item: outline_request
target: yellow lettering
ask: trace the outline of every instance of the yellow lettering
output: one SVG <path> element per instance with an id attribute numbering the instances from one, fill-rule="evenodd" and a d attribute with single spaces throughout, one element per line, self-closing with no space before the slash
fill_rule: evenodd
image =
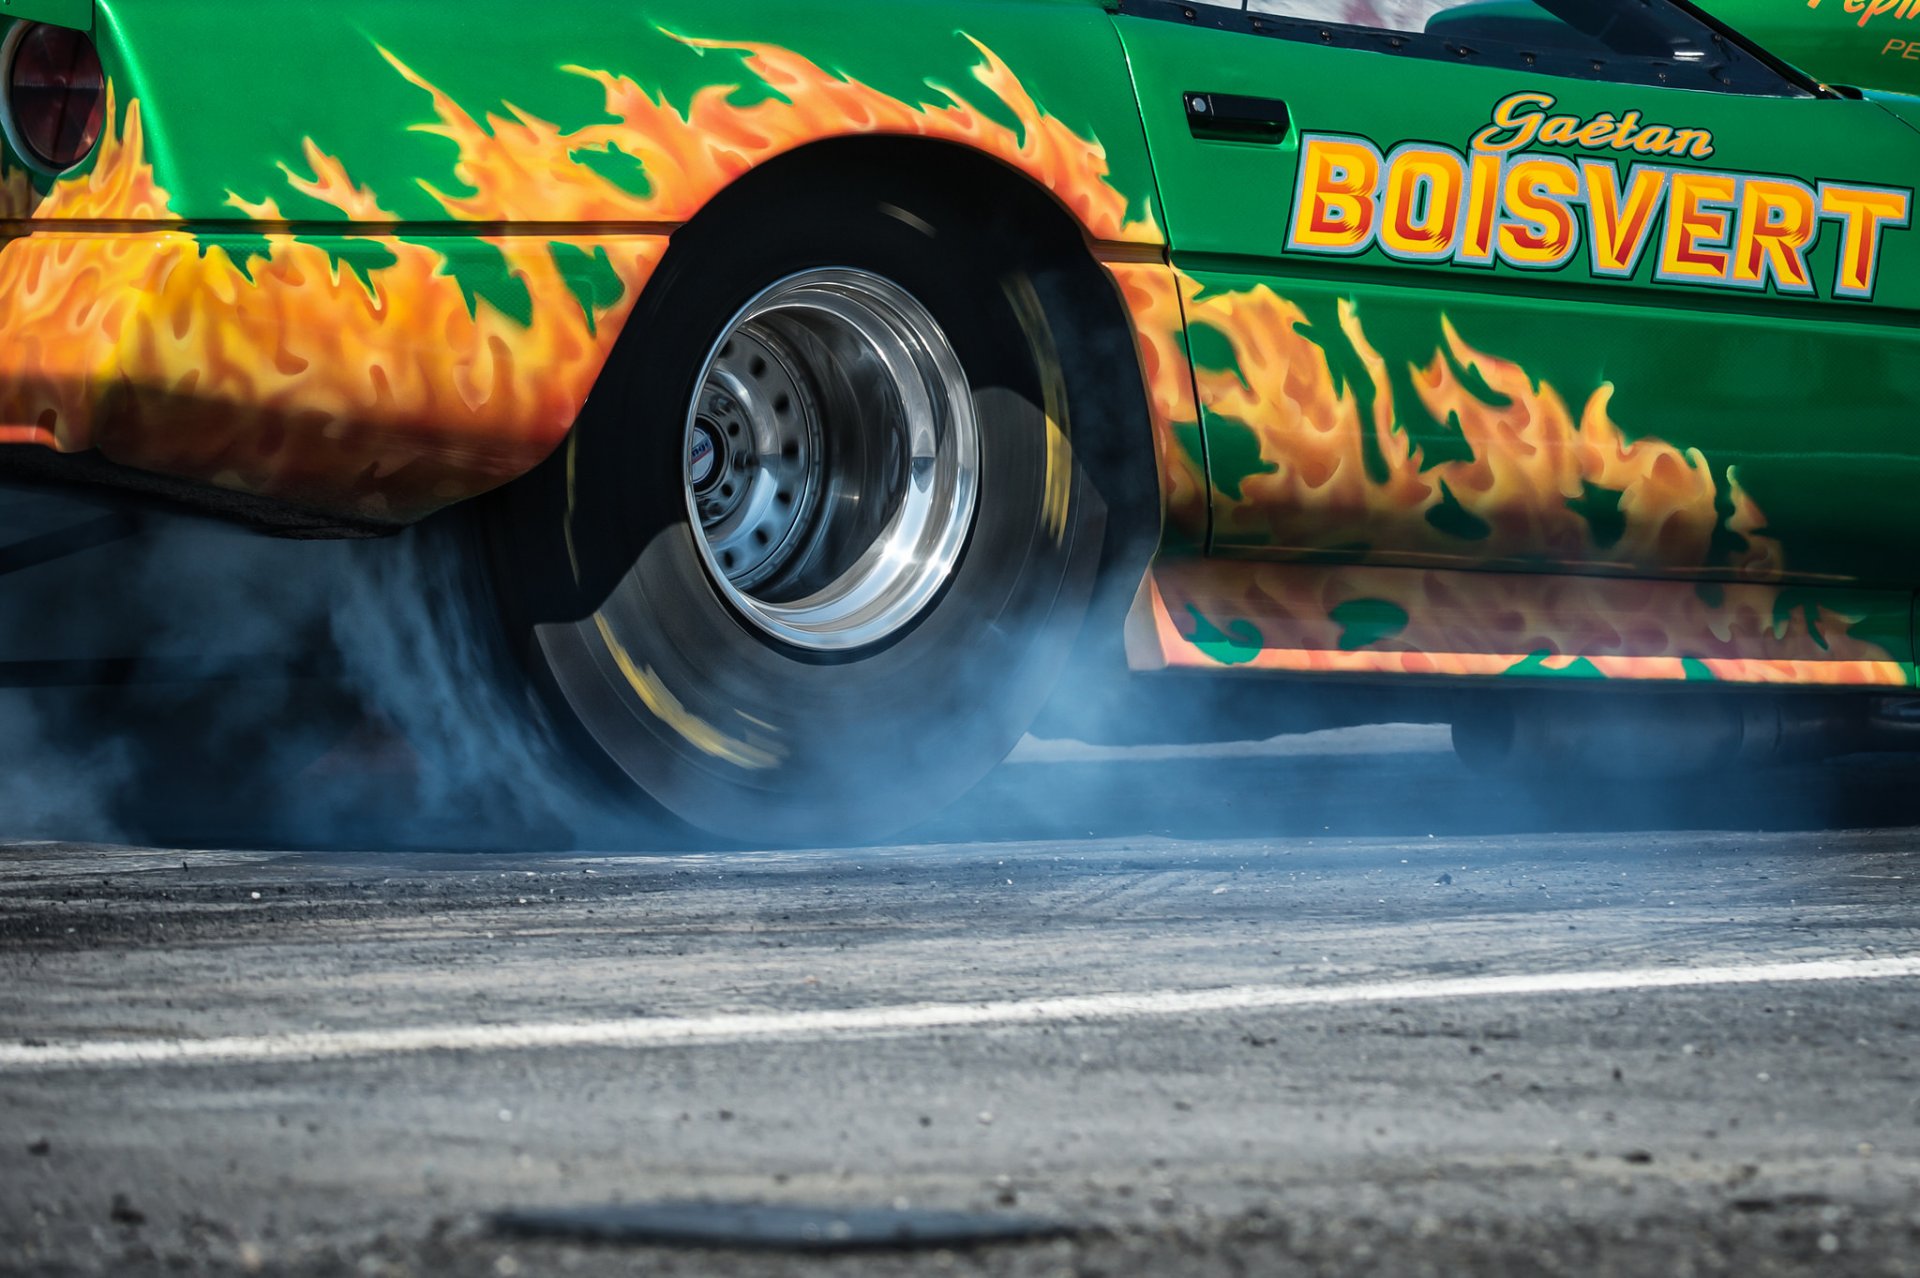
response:
<path id="1" fill-rule="evenodd" d="M 1887 232 L 1912 226 L 1912 189 L 1844 183 L 1809 183 L 1792 177 L 1705 170 L 1611 158 L 1515 151 L 1531 142 L 1646 155 L 1710 156 L 1714 148 L 1710 130 L 1643 123 L 1639 111 L 1592 117 L 1546 113 L 1555 100 L 1546 93 L 1528 92 L 1502 98 L 1469 154 L 1439 143 L 1404 143 L 1386 157 L 1368 138 L 1311 133 L 1302 137 L 1295 200 L 1288 216 L 1288 250 L 1354 257 L 1375 249 L 1396 260 L 1549 270 L 1565 266 L 1587 236 L 1588 269 L 1595 278 L 1633 279 L 1653 252 L 1655 281 L 1810 295 L 1827 291 L 1813 277 L 1813 255 L 1831 223 L 1836 244 L 1833 298 L 1863 300 L 1873 296 Z M 1894 40 L 1886 51 L 1920 49 L 1920 40 Z"/>
<path id="2" fill-rule="evenodd" d="M 1569 114 L 1546 115 L 1555 99 L 1541 92 L 1510 94 L 1495 105 L 1492 122 L 1473 136 L 1473 149 L 1503 153 L 1523 149 L 1532 144 L 1622 151 L 1631 150 L 1644 154 L 1672 154 L 1708 158 L 1714 149 L 1711 131 L 1703 128 L 1679 128 L 1663 124 L 1643 125 L 1641 111 L 1631 110 L 1618 117 L 1604 111 L 1588 119 Z M 1910 4 L 1920 8 L 1920 0 L 1862 0 L 1866 3 Z"/>
<path id="3" fill-rule="evenodd" d="M 1730 206 L 1736 195 L 1738 180 L 1731 175 L 1680 170 L 1671 173 L 1667 213 L 1658 279 L 1703 283 L 1726 281 L 1731 252 L 1727 245 L 1731 225 Z"/>
<path id="4" fill-rule="evenodd" d="M 1473 137 L 1473 149 L 1482 151 L 1505 152 L 1524 148 L 1532 141 L 1541 125 L 1543 112 L 1554 104 L 1555 99 L 1550 95 L 1536 92 L 1518 92 L 1501 99 L 1492 111 L 1492 123 Z M 1534 108 L 1530 113 L 1523 113 L 1527 107 Z"/>
<path id="5" fill-rule="evenodd" d="M 1818 206 L 1814 192 L 1799 182 L 1751 177 L 1742 186 L 1732 264 L 1731 282 L 1750 287 L 1765 288 L 1770 280 L 1785 292 L 1809 293 L 1814 291 L 1806 256 L 1818 233 Z"/>
<path id="6" fill-rule="evenodd" d="M 1603 160 L 1584 160 L 1581 167 L 1591 230 L 1590 254 L 1595 274 L 1630 278 L 1649 240 L 1666 189 L 1667 171 L 1657 166 L 1635 166 L 1630 172 L 1624 193 L 1620 190 L 1616 165 Z"/>
<path id="7" fill-rule="evenodd" d="M 1502 202 L 1509 216 L 1499 226 L 1498 239 L 1502 257 L 1513 265 L 1548 269 L 1563 264 L 1574 251 L 1579 227 L 1569 203 L 1579 192 L 1579 175 L 1570 162 L 1556 158 L 1538 157 L 1510 162 L 1503 179 Z"/>
<path id="8" fill-rule="evenodd" d="M 1289 233 L 1288 247 L 1305 251 L 1338 254 L 1356 254 L 1365 250 L 1372 241 L 1378 224 L 1378 188 L 1381 176 L 1379 155 L 1371 146 L 1356 140 L 1310 134 L 1303 139 L 1299 185 Z"/>
<path id="9" fill-rule="evenodd" d="M 1397 150 L 1389 160 L 1379 240 L 1382 249 L 1393 256 L 1418 260 L 1435 260 L 1452 255 L 1460 235 L 1462 197 L 1467 185 L 1466 167 L 1460 156 L 1448 148 L 1407 146 Z"/>
<path id="10" fill-rule="evenodd" d="M 1655 125 L 1641 130 L 1633 142 L 1631 149 L 1642 154 L 1657 154 L 1671 151 L 1672 135 L 1671 130 L 1664 126 Z"/>
<path id="11" fill-rule="evenodd" d="M 1580 121 L 1574 116 L 1558 115 L 1547 118 L 1538 136 L 1540 142 L 1552 145 L 1578 145 L 1577 127 Z"/>
<path id="12" fill-rule="evenodd" d="M 1673 131 L 1673 142 L 1668 153 L 1676 155 L 1690 154 L 1696 158 L 1707 158 L 1713 154 L 1712 134 L 1708 130 L 1693 128 L 1682 128 Z"/>
<path id="13" fill-rule="evenodd" d="M 1878 268 L 1882 229 L 1904 227 L 1910 223 L 1911 191 L 1839 184 L 1822 184 L 1818 193 L 1821 215 L 1840 222 L 1842 236 L 1834 292 L 1835 297 L 1864 299 L 1872 296 Z"/>
<path id="14" fill-rule="evenodd" d="M 1585 124 L 1579 131 L 1578 144 L 1588 148 L 1597 148 L 1607 144 L 1617 123 L 1612 113 L 1601 113 Z"/>
<path id="15" fill-rule="evenodd" d="M 1468 208 L 1457 261 L 1466 264 L 1488 265 L 1493 259 L 1495 233 L 1499 211 L 1501 182 L 1505 160 L 1500 154 L 1474 153 L 1470 164 Z"/>

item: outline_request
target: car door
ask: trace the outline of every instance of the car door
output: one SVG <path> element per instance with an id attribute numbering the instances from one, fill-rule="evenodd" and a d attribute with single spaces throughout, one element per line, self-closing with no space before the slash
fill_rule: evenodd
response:
<path id="1" fill-rule="evenodd" d="M 1115 21 L 1135 78 L 1183 293 L 1212 490 L 1214 555 L 1423 567 L 1909 587 L 1920 564 L 1920 527 L 1910 501 L 1920 482 L 1920 239 L 1911 208 L 1920 134 L 1873 103 L 1833 96 L 1663 0 L 1259 0 L 1252 12 L 1235 5 L 1115 0 Z"/>

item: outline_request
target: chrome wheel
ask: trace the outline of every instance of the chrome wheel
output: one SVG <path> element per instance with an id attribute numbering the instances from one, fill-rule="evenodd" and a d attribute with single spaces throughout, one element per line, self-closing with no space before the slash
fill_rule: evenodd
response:
<path id="1" fill-rule="evenodd" d="M 825 267 L 790 276 L 763 291 L 736 314 L 708 355 L 685 427 L 684 488 L 701 557 L 717 588 L 749 623 L 781 642 L 818 651 L 847 651 L 884 640 L 917 621 L 954 571 L 970 530 L 977 504 L 980 441 L 968 382 L 950 343 L 934 318 L 913 296 L 878 274 Z"/>

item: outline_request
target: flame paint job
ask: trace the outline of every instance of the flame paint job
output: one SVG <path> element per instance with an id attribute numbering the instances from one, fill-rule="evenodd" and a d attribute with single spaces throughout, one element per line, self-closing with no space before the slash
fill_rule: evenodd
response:
<path id="1" fill-rule="evenodd" d="M 1345 674 L 1704 680 L 1759 684 L 1906 686 L 1913 683 L 1906 597 L 1878 592 L 1823 591 L 1752 584 L 1705 585 L 1656 580 L 1445 572 L 1361 566 L 1265 565 L 1219 560 L 1166 561 L 1155 569 L 1142 600 L 1152 639 L 1129 644 L 1136 668 L 1181 667 Z"/>
<path id="2" fill-rule="evenodd" d="M 1192 363 L 1189 356 L 1186 327 L 1179 294 L 1182 277 L 1172 268 L 1158 264 L 1112 263 L 1108 268 L 1119 287 L 1135 331 L 1146 387 L 1162 494 L 1163 526 L 1163 554 L 1189 554 L 1203 551 L 1208 537 L 1210 501 Z"/>
<path id="3" fill-rule="evenodd" d="M 61 232 L 65 219 L 166 219 L 170 203 L 147 158 L 141 106 L 134 102 L 88 175 L 58 183 L 34 213 L 48 227 L 0 249 L 0 339 L 12 348 L 0 415 L 64 452 L 93 448 L 127 465 L 366 516 L 406 516 L 489 487 L 536 464 L 571 424 L 619 327 L 609 307 L 636 291 L 665 249 L 664 237 L 500 238 L 485 243 L 518 281 L 526 302 L 524 321 L 493 304 L 471 306 L 449 265 L 467 244 L 426 245 L 389 234 L 363 237 L 266 235 L 253 242 L 168 228 L 134 236 Z M 395 220 L 328 155 L 312 148 L 309 174 L 287 173 L 289 186 L 370 224 Z M 603 294 L 583 297 L 567 267 L 595 262 L 609 281 Z M 279 219 L 270 197 L 247 208 L 265 222 Z"/>
<path id="4" fill-rule="evenodd" d="M 1399 380 L 1366 335 L 1362 305 L 1341 297 L 1321 324 L 1263 283 L 1246 290 L 1214 291 L 1182 276 L 1189 323 L 1226 342 L 1224 366 L 1197 369 L 1200 401 L 1222 432 L 1245 431 L 1252 447 L 1235 456 L 1216 448 L 1216 540 L 1291 554 L 1365 546 L 1367 558 L 1446 566 L 1553 564 L 1558 569 L 1658 572 L 1670 569 L 1743 577 L 1779 571 L 1780 547 L 1762 532 L 1765 520 L 1731 467 L 1717 469 L 1699 452 L 1652 438 L 1630 439 L 1608 413 L 1613 389 L 1604 385 L 1571 406 L 1550 381 L 1470 347 L 1443 314 L 1438 349 Z M 1452 448 L 1429 452 L 1399 426 L 1417 413 L 1453 428 Z M 1349 363 L 1344 377 L 1334 366 L 1335 352 Z"/>
<path id="5" fill-rule="evenodd" d="M 815 140 L 853 134 L 909 135 L 962 145 L 994 156 L 1056 194 L 1094 240 L 1154 245 L 1161 239 L 1151 214 L 1108 183 L 1105 149 L 1041 110 L 1015 73 L 986 46 L 971 41 L 973 96 L 923 85 L 922 101 L 901 100 L 780 46 L 677 39 L 683 48 L 733 56 L 755 93 L 708 84 L 679 107 L 615 73 L 569 66 L 553 73 L 594 86 L 604 118 L 565 128 L 518 109 L 479 118 L 391 52 L 376 51 L 432 112 L 412 129 L 453 144 L 445 180 L 418 175 L 390 202 L 309 136 L 269 190 L 224 199 L 263 233 L 242 235 L 180 227 L 180 199 L 159 183 L 140 100 L 131 101 L 89 172 L 57 183 L 32 211 L 27 233 L 0 249 L 0 341 L 13 351 L 0 402 L 10 438 L 100 452 L 124 464 L 356 515 L 406 520 L 500 484 L 537 464 L 564 438 L 675 227 L 747 169 Z M 408 221 L 422 192 L 443 222 L 487 225 L 501 234 L 417 236 L 384 229 Z M 137 234 L 61 233 L 68 221 L 149 221 L 168 227 Z M 312 219 L 317 204 L 342 226 L 382 229 L 360 236 L 283 233 Z M 518 234 L 525 223 L 631 232 Z"/>
<path id="6" fill-rule="evenodd" d="M 1153 641 L 1129 647 L 1136 668 L 1188 667 L 1340 673 L 1699 679 L 1764 683 L 1903 685 L 1913 680 L 1908 594 L 1788 583 L 1785 550 L 1731 466 L 1717 472 L 1705 456 L 1650 438 L 1630 439 L 1610 417 L 1611 387 L 1600 387 L 1574 412 L 1547 380 L 1469 347 L 1442 317 L 1442 347 L 1406 377 L 1428 412 L 1457 425 L 1464 451 L 1433 461 L 1396 429 L 1395 383 L 1350 300 L 1335 309 L 1342 340 L 1358 362 L 1354 379 L 1342 379 L 1302 310 L 1261 284 L 1243 292 L 1210 292 L 1190 276 L 1177 276 L 1188 324 L 1225 341 L 1223 367 L 1195 367 L 1200 404 L 1251 435 L 1252 450 L 1235 463 L 1216 447 L 1213 498 L 1215 538 L 1257 540 L 1296 559 L 1366 559 L 1370 563 L 1269 563 L 1163 557 L 1142 600 Z M 1535 569 L 1531 574 L 1434 570 L 1487 563 Z M 1648 575 L 1677 568 L 1696 580 L 1652 580 Z"/>
<path id="7" fill-rule="evenodd" d="M 93 163 L 55 184 L 0 166 L 0 443 L 97 450 L 114 461 L 332 511 L 403 522 L 523 474 L 563 440 L 676 229 L 753 167 L 826 139 L 885 133 L 983 152 L 1052 194 L 1082 227 L 1132 320 L 1163 494 L 1163 544 L 1129 649 L 1142 667 L 1887 685 L 1912 682 L 1911 590 L 1920 579 L 1920 523 L 1908 515 L 1920 477 L 1920 234 L 1888 240 L 1870 301 L 1734 294 L 1571 262 L 1552 271 L 1290 255 L 1283 243 L 1303 130 L 1397 142 L 1470 137 L 1528 78 L 1492 66 L 1400 63 L 1381 55 L 1110 16 L 1095 0 L 954 0 L 877 9 L 871 0 L 740 0 L 723 14 L 692 0 L 634 6 L 470 0 L 453 28 L 443 4 L 293 5 L 263 31 L 251 0 L 100 1 L 95 28 L 115 92 L 112 134 Z M 1920 167 L 1920 136 L 1899 104 L 1738 97 L 1558 81 L 1555 99 L 1582 119 L 1632 106 L 1710 134 L 1714 168 L 1909 184 Z M 1194 138 L 1182 111 L 1186 89 L 1269 96 L 1285 83 L 1296 131 L 1271 146 Z M 1810 247 L 1812 268 L 1835 278 L 1832 238 Z"/>
<path id="8" fill-rule="evenodd" d="M 1363 137 L 1380 156 L 1431 142 L 1458 147 L 1485 130 L 1519 90 L 1535 90 L 1571 121 L 1636 118 L 1686 128 L 1711 154 L 1661 154 L 1661 165 L 1906 185 L 1920 169 L 1920 134 L 1873 101 L 1712 94 L 1567 81 L 1527 84 L 1500 67 L 1408 60 L 1394 66 L 1393 93 L 1353 92 L 1380 68 L 1380 54 L 1123 16 L 1117 23 L 1136 72 L 1194 364 L 1212 523 L 1205 562 L 1162 558 L 1130 648 L 1139 665 L 1361 673 L 1547 676 L 1562 668 L 1620 678 L 1899 684 L 1912 680 L 1910 605 L 1920 570 L 1920 536 L 1908 497 L 1920 484 L 1920 242 L 1910 229 L 1887 233 L 1872 304 L 1659 279 L 1651 251 L 1629 271 L 1601 271 L 1585 252 L 1546 264 L 1399 260 L 1375 246 L 1338 260 L 1288 247 L 1306 137 Z M 1193 135 L 1180 90 L 1268 97 L 1282 84 L 1293 131 L 1267 146 Z M 1835 281 L 1840 235 L 1825 232 L 1808 250 L 1809 268 Z M 1632 159 L 1597 156 L 1627 182 Z"/>

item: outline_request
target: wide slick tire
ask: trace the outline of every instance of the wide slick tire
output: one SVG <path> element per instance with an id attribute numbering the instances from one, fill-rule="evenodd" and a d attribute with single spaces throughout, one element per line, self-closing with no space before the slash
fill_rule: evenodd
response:
<path id="1" fill-rule="evenodd" d="M 495 504 L 490 530 L 496 581 L 513 639 L 558 716 L 589 756 L 689 825 L 730 839 L 789 843 L 875 837 L 899 830 L 950 802 L 1005 756 L 1040 710 L 1078 636 L 1100 567 L 1107 505 L 1075 454 L 1076 407 L 1112 401 L 1111 343 L 1091 334 L 1084 278 L 1057 266 L 1058 246 L 1037 244 L 948 179 L 775 184 L 709 213 L 677 234 L 563 452 Z"/>

